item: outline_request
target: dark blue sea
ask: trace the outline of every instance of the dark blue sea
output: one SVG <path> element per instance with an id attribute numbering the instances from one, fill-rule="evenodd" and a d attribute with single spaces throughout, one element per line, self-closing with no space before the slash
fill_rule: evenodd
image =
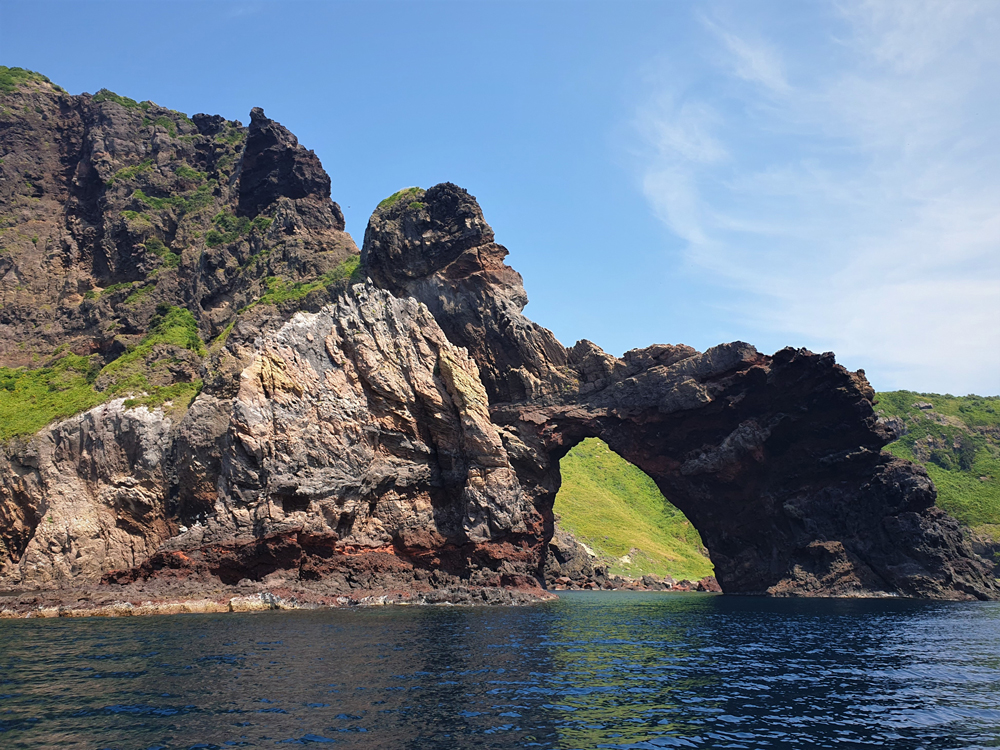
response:
<path id="1" fill-rule="evenodd" d="M 356 748 L 1000 748 L 1000 604 L 841 600 L 777 600 L 692 594 L 586 593 L 565 594 L 556 602 L 523 608 L 397 607 L 248 614 L 0 621 L 0 748 L 217 748 L 312 744 Z"/>

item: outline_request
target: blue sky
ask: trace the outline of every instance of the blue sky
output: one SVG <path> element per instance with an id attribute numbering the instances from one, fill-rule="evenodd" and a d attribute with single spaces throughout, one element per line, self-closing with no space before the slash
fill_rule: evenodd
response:
<path id="1" fill-rule="evenodd" d="M 656 342 L 687 343 L 702 349 L 724 341 L 746 340 L 768 354 L 786 345 L 836 352 L 840 363 L 865 370 L 876 389 L 1000 394 L 1000 61 L 1000 4 L 993 2 L 651 2 L 476 2 L 294 2 L 57 2 L 0 0 L 0 63 L 36 69 L 74 93 L 105 88 L 187 112 L 218 113 L 247 123 L 250 107 L 261 106 L 320 155 L 358 245 L 376 202 L 402 187 L 454 181 L 476 195 L 532 298 L 526 313 L 568 344 L 587 337 L 614 354 Z"/>

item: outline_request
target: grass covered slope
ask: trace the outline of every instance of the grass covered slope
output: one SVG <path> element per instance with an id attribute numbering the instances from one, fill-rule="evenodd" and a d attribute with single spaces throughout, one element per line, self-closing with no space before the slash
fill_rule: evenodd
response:
<path id="1" fill-rule="evenodd" d="M 925 467 L 937 487 L 939 506 L 981 535 L 1000 542 L 1000 397 L 956 396 L 901 391 L 878 393 L 876 411 L 884 416 L 899 418 L 906 433 L 885 448 L 894 455 L 919 463 Z"/>
<path id="2" fill-rule="evenodd" d="M 593 550 L 609 567 L 611 573 L 631 577 L 649 574 L 696 580 L 714 573 L 698 533 L 682 513 L 665 499 L 651 478 L 610 450 L 603 441 L 591 437 L 575 447 L 560 461 L 562 484 L 554 505 L 559 525 Z"/>
<path id="3" fill-rule="evenodd" d="M 58 351 L 44 367 L 36 369 L 0 367 L 0 440 L 35 433 L 53 421 L 85 411 L 115 397 L 130 396 L 125 405 L 156 407 L 168 402 L 184 410 L 201 390 L 202 382 L 194 376 L 197 364 L 206 352 L 195 321 L 189 310 L 165 305 L 160 307 L 148 333 L 118 358 L 101 368 L 97 356 L 84 356 Z M 174 381 L 186 363 L 189 375 L 186 380 Z M 187 363 L 182 358 L 188 351 L 192 355 Z"/>

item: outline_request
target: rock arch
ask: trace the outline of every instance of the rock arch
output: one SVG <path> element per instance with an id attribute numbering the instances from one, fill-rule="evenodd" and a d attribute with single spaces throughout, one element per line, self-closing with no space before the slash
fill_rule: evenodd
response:
<path id="1" fill-rule="evenodd" d="M 618 454 L 647 473 L 702 534 L 724 591 L 781 595 L 897 595 L 942 598 L 993 598 L 998 594 L 987 565 L 973 554 L 956 521 L 934 506 L 936 491 L 923 469 L 880 452 L 895 437 L 873 412 L 874 392 L 861 371 L 853 373 L 836 364 L 834 356 L 789 348 L 767 357 L 741 341 L 700 352 L 686 346 L 656 345 L 615 358 L 585 340 L 565 350 L 551 333 L 521 315 L 526 300 L 520 276 L 502 262 L 508 251 L 497 243 L 474 198 L 456 185 L 442 184 L 376 211 L 366 232 L 361 262 L 375 283 L 397 295 L 415 298 L 426 304 L 452 343 L 466 348 L 479 367 L 490 401 L 491 419 L 499 428 L 517 477 L 552 531 L 551 510 L 559 482 L 558 460 L 585 437 L 600 437 Z"/>

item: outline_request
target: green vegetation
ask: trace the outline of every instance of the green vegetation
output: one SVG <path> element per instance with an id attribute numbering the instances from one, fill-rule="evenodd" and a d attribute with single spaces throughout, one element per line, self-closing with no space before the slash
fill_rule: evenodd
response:
<path id="1" fill-rule="evenodd" d="M 270 218 L 259 216 L 251 220 L 246 217 L 238 217 L 226 211 L 220 211 L 212 220 L 216 228 L 209 230 L 206 234 L 206 245 L 213 247 L 234 242 L 253 231 L 261 233 L 265 232 L 272 222 Z"/>
<path id="2" fill-rule="evenodd" d="M 152 123 L 156 126 L 165 128 L 172 137 L 177 137 L 177 131 L 176 124 L 169 118 L 163 115 L 156 118 Z"/>
<path id="3" fill-rule="evenodd" d="M 326 287 L 338 281 L 356 279 L 359 273 L 360 257 L 355 255 L 349 257 L 342 262 L 333 270 L 309 282 L 298 282 L 291 284 L 281 277 L 268 277 L 265 281 L 268 291 L 253 304 L 277 305 L 290 301 L 303 299 L 310 293 L 315 290 Z"/>
<path id="4" fill-rule="evenodd" d="M 93 407 L 105 400 L 103 395 L 94 390 L 93 383 L 99 373 L 90 357 L 65 354 L 54 359 L 42 368 L 33 370 L 0 368 L 0 439 L 6 440 L 17 435 L 35 433 L 54 420 L 67 417 Z"/>
<path id="5" fill-rule="evenodd" d="M 152 218 L 147 214 L 129 210 L 121 211 L 121 216 L 129 222 L 134 224 L 152 227 Z"/>
<path id="6" fill-rule="evenodd" d="M 898 391 L 878 394 L 876 411 L 886 416 L 901 418 L 908 432 L 884 449 L 896 456 L 922 464 L 938 488 L 938 505 L 975 531 L 1000 541 L 1000 397 L 957 396 Z M 919 408 L 916 404 L 929 404 L 931 408 Z"/>
<path id="7" fill-rule="evenodd" d="M 18 67 L 12 67 L 0 66 L 0 92 L 7 93 L 11 93 L 21 84 L 32 82 L 40 82 L 51 83 L 49 78 L 39 73 Z M 55 89 L 62 91 L 64 90 L 59 86 L 52 84 Z"/>
<path id="8" fill-rule="evenodd" d="M 151 252 L 159 257 L 163 260 L 163 266 L 167 268 L 176 268 L 180 262 L 180 255 L 174 253 L 158 238 L 152 237 L 145 241 L 144 246 L 147 251 Z"/>
<path id="9" fill-rule="evenodd" d="M 107 184 L 110 188 L 116 181 L 123 180 L 128 180 L 132 179 L 142 172 L 152 169 L 153 159 L 145 159 L 140 164 L 124 168 L 115 173 L 108 181 Z"/>
<path id="10" fill-rule="evenodd" d="M 157 387 L 150 385 L 147 374 L 151 364 L 149 360 L 158 345 L 171 345 L 190 350 L 203 357 L 206 351 L 193 315 L 186 309 L 161 304 L 157 309 L 157 314 L 147 334 L 137 345 L 130 347 L 126 353 L 103 368 L 100 375 L 109 383 L 105 392 L 110 395 L 144 392 L 146 396 L 140 398 L 134 403 L 155 404 L 157 399 L 162 397 L 161 403 L 168 398 L 163 395 L 164 389 L 174 386 Z"/>
<path id="11" fill-rule="evenodd" d="M 417 210 L 425 208 L 426 204 L 422 202 L 417 201 L 413 201 L 408 204 L 408 208 L 412 210 Z"/>
<path id="12" fill-rule="evenodd" d="M 562 484 L 553 508 L 559 517 L 559 525 L 593 550 L 609 567 L 612 573 L 632 577 L 650 574 L 696 580 L 712 574 L 713 568 L 697 532 L 681 512 L 667 501 L 651 479 L 640 470 L 612 452 L 601 440 L 592 438 L 585 440 L 570 451 L 561 461 Z"/>
<path id="13" fill-rule="evenodd" d="M 143 394 L 126 400 L 126 406 L 159 406 L 170 400 L 176 409 L 184 410 L 201 390 L 202 381 L 156 386 L 151 385 L 146 375 L 162 361 L 177 361 L 168 354 L 159 356 L 154 350 L 159 345 L 171 345 L 190 350 L 202 357 L 207 353 L 193 316 L 187 309 L 161 305 L 147 335 L 118 359 L 100 369 L 96 358 L 60 353 L 39 369 L 0 368 L 0 439 L 6 440 L 19 435 L 33 434 L 53 421 L 87 410 L 118 395 Z M 98 391 L 94 386 L 99 377 L 108 384 L 104 391 Z"/>
<path id="14" fill-rule="evenodd" d="M 224 131 L 219 133 L 214 137 L 217 141 L 231 145 L 234 145 L 243 141 L 246 134 L 243 129 L 234 126 L 230 126 Z"/>
<path id="15" fill-rule="evenodd" d="M 194 169 L 182 162 L 175 169 L 175 174 L 180 178 L 194 182 L 203 182 L 207 177 L 206 173 Z"/>
<path id="16" fill-rule="evenodd" d="M 150 294 L 154 289 L 156 285 L 150 284 L 151 285 L 140 286 L 134 289 L 124 301 L 124 305 L 134 305 L 142 299 Z"/>
<path id="17" fill-rule="evenodd" d="M 216 351 L 222 348 L 225 344 L 230 334 L 235 326 L 236 321 L 235 319 L 226 326 L 226 328 L 213 339 L 209 346 L 209 351 Z"/>
<path id="18" fill-rule="evenodd" d="M 182 214 L 194 212 L 211 204 L 213 200 L 211 185 L 203 184 L 192 191 L 188 191 L 179 195 L 164 197 L 155 197 L 147 195 L 141 190 L 136 190 L 132 196 L 146 206 L 155 210 L 163 210 L 169 208 L 175 208 Z"/>
<path id="19" fill-rule="evenodd" d="M 187 409 L 203 388 L 203 382 L 199 379 L 189 383 L 183 382 L 153 389 L 153 393 L 139 398 L 126 399 L 123 405 L 127 408 L 133 408 L 137 406 L 145 406 L 152 409 L 162 405 L 167 402 L 173 402 L 174 410 L 183 412 Z"/>
<path id="20" fill-rule="evenodd" d="M 421 197 L 425 191 L 421 188 L 417 187 L 411 187 L 406 189 L 398 191 L 380 202 L 377 207 L 378 209 L 387 208 L 404 199 L 413 197 L 415 199 Z"/>
<path id="21" fill-rule="evenodd" d="M 147 101 L 141 103 L 127 97 L 121 96 L 105 88 L 101 88 L 94 96 L 92 100 L 96 103 L 111 101 L 129 109 L 140 109 L 147 110 L 152 105 Z"/>
<path id="22" fill-rule="evenodd" d="M 85 299 L 97 299 L 105 295 L 110 295 L 126 289 L 130 289 L 134 286 L 134 282 L 121 282 L 110 285 L 103 289 L 96 289 L 87 291 L 84 295 Z"/>
<path id="23" fill-rule="evenodd" d="M 120 282 L 107 286 L 100 292 L 100 296 L 112 294 L 122 290 L 133 288 L 133 282 Z"/>

